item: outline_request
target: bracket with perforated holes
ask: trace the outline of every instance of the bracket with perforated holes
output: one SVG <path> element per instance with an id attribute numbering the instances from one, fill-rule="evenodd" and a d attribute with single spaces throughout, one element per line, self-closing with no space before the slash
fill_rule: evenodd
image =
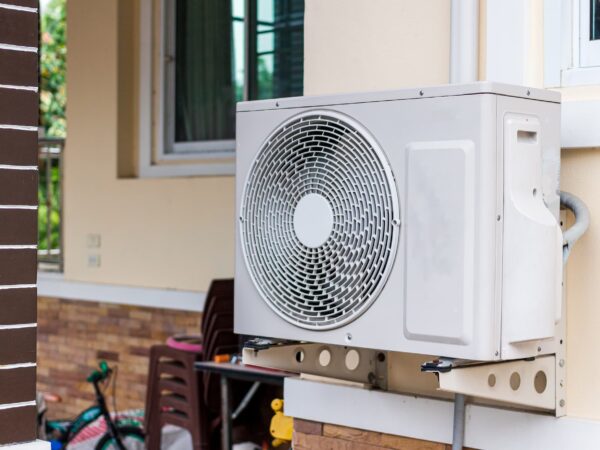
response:
<path id="1" fill-rule="evenodd" d="M 556 381 L 555 356 L 549 355 L 530 360 L 521 360 L 487 364 L 464 366 L 458 366 L 447 372 L 439 372 L 439 386 L 441 390 L 463 394 L 475 397 L 548 410 L 555 410 L 556 405 L 555 386 Z"/>
<path id="2" fill-rule="evenodd" d="M 269 348 L 260 350 L 247 347 L 243 349 L 243 364 L 275 369 L 304 374 L 364 384 L 384 389 L 387 387 L 387 353 L 374 350 L 328 345 L 305 343 L 292 343 L 294 344 L 276 345 Z"/>

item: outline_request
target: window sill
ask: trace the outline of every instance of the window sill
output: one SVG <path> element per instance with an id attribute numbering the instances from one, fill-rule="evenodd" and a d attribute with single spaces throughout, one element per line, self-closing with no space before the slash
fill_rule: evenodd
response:
<path id="1" fill-rule="evenodd" d="M 577 68 L 566 69 L 561 71 L 561 87 L 587 86 L 600 84 L 600 67 L 583 67 Z"/>
<path id="2" fill-rule="evenodd" d="M 127 286 L 110 284 L 81 282 L 65 280 L 63 274 L 59 273 L 38 272 L 38 297 L 51 297 L 71 300 L 88 301 L 155 308 L 169 309 L 187 311 L 202 312 L 206 294 L 201 292 Z"/>
<path id="3" fill-rule="evenodd" d="M 154 164 L 140 165 L 138 178 L 155 178 L 178 177 L 205 176 L 230 176 L 235 174 L 235 163 L 233 160 L 229 162 L 212 163 L 207 161 L 200 163 L 191 163 L 187 164 L 179 163 Z"/>

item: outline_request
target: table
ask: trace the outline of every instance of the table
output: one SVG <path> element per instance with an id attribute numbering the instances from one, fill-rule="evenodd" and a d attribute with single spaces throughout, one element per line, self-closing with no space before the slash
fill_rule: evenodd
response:
<path id="1" fill-rule="evenodd" d="M 266 369 L 253 366 L 247 366 L 240 364 L 207 362 L 202 361 L 194 363 L 197 371 L 213 373 L 220 375 L 221 410 L 222 420 L 222 450 L 231 450 L 232 446 L 232 421 L 230 395 L 229 380 L 232 379 L 243 381 L 249 381 L 262 384 L 266 384 L 282 386 L 286 377 L 298 375 L 293 373 L 276 370 Z"/>

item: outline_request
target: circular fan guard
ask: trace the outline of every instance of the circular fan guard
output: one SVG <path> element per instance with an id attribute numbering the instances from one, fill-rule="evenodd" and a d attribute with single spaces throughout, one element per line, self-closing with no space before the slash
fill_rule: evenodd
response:
<path id="1" fill-rule="evenodd" d="M 312 111 L 295 116 L 276 129 L 260 149 L 249 171 L 242 200 L 240 221 L 242 246 L 248 268 L 255 285 L 268 305 L 286 321 L 303 328 L 321 330 L 335 328 L 352 321 L 366 310 L 378 296 L 388 277 L 394 261 L 399 231 L 399 209 L 396 187 L 389 164 L 377 144 L 360 125 L 345 116 L 327 111 Z M 328 201 L 333 213 L 333 224 L 328 238 L 319 246 L 311 247 L 302 243 L 294 228 L 294 212 L 301 199 L 316 193 Z"/>

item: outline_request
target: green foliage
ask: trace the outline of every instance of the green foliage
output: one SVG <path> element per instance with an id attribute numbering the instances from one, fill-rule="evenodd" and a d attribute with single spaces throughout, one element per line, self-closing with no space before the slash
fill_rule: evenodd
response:
<path id="1" fill-rule="evenodd" d="M 65 116 L 66 102 L 66 0 L 50 0 L 42 11 L 40 29 L 41 34 L 40 73 L 41 77 L 40 96 L 40 120 L 46 136 L 54 138 L 66 138 L 66 120 Z M 48 153 L 45 158 L 40 158 L 39 165 L 39 178 L 38 197 L 39 201 L 38 218 L 38 245 L 40 250 L 58 250 L 60 246 L 60 207 L 61 185 L 59 163 L 59 159 Z M 52 261 L 54 257 L 43 258 Z M 50 148 L 55 144 L 49 144 Z"/>
<path id="2" fill-rule="evenodd" d="M 50 0 L 45 8 L 41 17 L 41 46 L 40 69 L 41 77 L 40 100 L 40 108 L 41 122 L 47 136 L 64 138 L 66 134 L 65 110 L 66 106 L 66 87 L 65 83 L 66 67 L 66 0 Z"/>
<path id="3" fill-rule="evenodd" d="M 59 240 L 60 236 L 60 174 L 58 164 L 58 160 L 47 159 L 40 163 L 40 167 L 38 195 L 39 204 L 38 215 L 38 245 L 41 250 L 54 249 L 60 249 L 60 244 Z M 50 196 L 48 199 L 48 185 L 50 185 Z M 47 228 L 48 218 L 50 223 L 50 230 Z"/>

